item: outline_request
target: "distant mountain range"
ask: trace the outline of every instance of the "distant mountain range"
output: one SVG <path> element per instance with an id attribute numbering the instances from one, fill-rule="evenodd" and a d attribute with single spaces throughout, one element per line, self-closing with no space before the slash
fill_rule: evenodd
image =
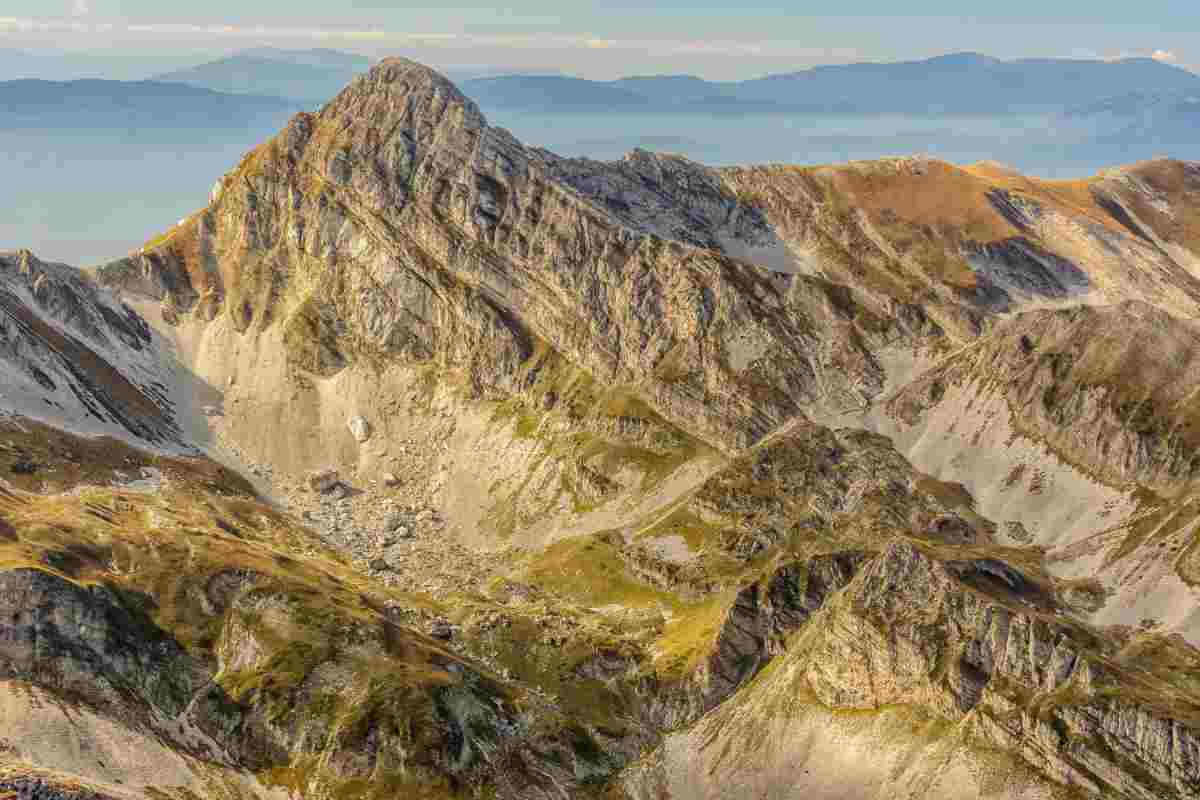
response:
<path id="1" fill-rule="evenodd" d="M 315 103 L 327 102 L 357 75 L 370 67 L 371 60 L 362 56 L 329 49 L 287 50 L 260 48 L 240 52 L 228 57 L 191 67 L 154 76 L 156 81 L 182 84 L 227 93 L 272 95 Z"/>
<path id="2" fill-rule="evenodd" d="M 546 112 L 591 110 L 644 109 L 704 112 L 766 110 L 836 113 L 994 113 L 1067 109 L 1134 92 L 1200 90 L 1200 75 L 1150 59 L 1107 61 L 1032 59 L 1005 61 L 969 52 L 917 61 L 826 66 L 739 82 L 712 82 L 688 75 L 631 77 L 612 81 L 598 81 L 562 76 L 505 76 L 465 81 L 462 89 L 484 108 Z"/>
<path id="3" fill-rule="evenodd" d="M 367 71 L 372 63 L 371 59 L 357 54 L 328 49 L 289 50 L 263 47 L 244 50 L 220 59 L 156 75 L 151 80 L 178 83 L 225 93 L 271 95 L 312 103 L 324 103 L 331 99 L 357 75 Z M 516 68 L 493 66 L 474 66 L 447 70 L 447 75 L 457 81 L 503 76 L 509 78 L 536 77 L 563 78 L 562 74 L 552 70 L 543 70 L 535 74 Z"/>
<path id="4" fill-rule="evenodd" d="M 544 113 L 601 111 L 723 113 L 773 112 L 939 114 L 1058 113 L 1132 101 L 1124 98 L 1166 97 L 1200 91 L 1200 74 L 1147 58 L 1112 61 L 1055 59 L 1002 60 L 974 53 L 958 53 L 917 61 L 822 66 L 738 82 L 717 82 L 690 75 L 647 75 L 601 82 L 550 71 L 533 73 L 482 67 L 447 71 L 483 109 Z M 371 58 L 330 49 L 287 50 L 257 47 L 202 64 L 152 76 L 151 82 L 177 84 L 227 94 L 285 98 L 293 105 L 314 105 L 329 101 L 356 76 L 370 68 Z"/>
<path id="5" fill-rule="evenodd" d="M 152 81 L 120 81 L 98 80 L 50 81 L 28 79 L 0 82 L 0 129 L 44 128 L 68 131 L 119 128 L 191 128 L 238 127 L 266 115 L 283 119 L 301 108 L 298 102 L 271 96 L 227 94 L 178 84 Z"/>
<path id="6" fill-rule="evenodd" d="M 1101 139 L 1126 141 L 1137 140 L 1166 146 L 1189 143 L 1193 146 L 1200 145 L 1200 90 L 1179 91 L 1141 91 L 1125 94 L 1071 110 L 1067 115 L 1073 122 L 1089 125 L 1098 131 Z"/>
<path id="7" fill-rule="evenodd" d="M 53 47 L 22 48 L 0 46 L 0 80 L 36 79 L 65 81 L 85 79 L 136 80 L 146 79 L 150 73 L 190 66 L 187 53 L 146 55 L 138 53 L 136 48 L 109 48 L 101 50 L 69 50 Z"/>

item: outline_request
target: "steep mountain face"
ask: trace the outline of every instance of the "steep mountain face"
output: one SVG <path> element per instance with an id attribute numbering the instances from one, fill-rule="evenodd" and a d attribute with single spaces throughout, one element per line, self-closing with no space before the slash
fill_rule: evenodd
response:
<path id="1" fill-rule="evenodd" d="M 478 397 L 516 396 L 538 380 L 553 384 L 542 398 L 553 405 L 564 388 L 554 376 L 568 365 L 585 371 L 609 395 L 632 394 L 649 415 L 725 452 L 751 445 L 811 404 L 862 402 L 879 388 L 878 372 L 850 329 L 839 337 L 817 336 L 822 320 L 840 316 L 836 289 L 821 281 L 786 281 L 714 250 L 649 236 L 628 226 L 555 179 L 560 166 L 486 125 L 474 106 L 438 75 L 406 63 L 389 61 L 355 83 L 317 116 L 297 116 L 284 134 L 260 148 L 219 183 L 211 207 L 193 216 L 140 256 L 104 268 L 99 278 L 108 285 L 162 299 L 166 316 L 195 331 L 202 349 L 223 329 L 232 339 L 221 347 L 221 365 L 203 366 L 220 386 L 242 366 L 263 382 L 262 400 L 298 371 L 347 383 L 383 364 L 433 364 Z M 294 427 L 297 408 L 274 399 L 254 424 Z M 293 436 L 264 437 L 262 460 L 283 461 L 277 449 Z M 832 358 L 860 362 L 857 370 L 828 369 Z M 327 449 L 321 441 L 308 458 L 322 457 Z M 734 203 L 727 192 L 715 202 Z"/>
<path id="2" fill-rule="evenodd" d="M 855 579 L 806 622 L 785 653 L 756 682 L 690 731 L 672 735 L 661 750 L 628 772 L 624 780 L 629 796 L 708 798 L 736 796 L 913 798 L 1118 796 L 1146 798 L 1196 796 L 1194 706 L 1177 662 L 1160 652 L 1146 652 L 1136 637 L 1123 645 L 1105 641 L 1067 621 L 1048 587 L 1002 562 L 969 551 L 941 552 L 895 542 L 861 568 Z"/>
<path id="3" fill-rule="evenodd" d="M 27 388 L 0 424 L 0 617 L 9 647 L 0 650 L 2 786 L 49 796 L 412 797 L 1148 798 L 1200 796 L 1195 553 L 1194 318 L 1200 287 L 1200 167 L 1158 161 L 1067 184 L 917 158 L 819 168 L 769 166 L 717 170 L 640 151 L 615 164 L 563 158 L 520 145 L 439 74 L 392 58 L 357 79 L 318 114 L 301 114 L 216 183 L 210 204 L 131 256 L 82 276 L 22 254 L 2 260 L 5 365 Z M 71 422 L 66 392 L 102 407 L 103 430 Z"/>
<path id="4" fill-rule="evenodd" d="M 82 278 L 76 269 L 63 265 L 43 263 L 28 251 L 0 255 L 0 359 L 6 375 L 0 395 L 6 412 L 54 422 L 79 432 L 127 435 L 147 444 L 186 450 L 179 424 L 165 401 L 165 369 L 150 328 L 142 318 Z"/>

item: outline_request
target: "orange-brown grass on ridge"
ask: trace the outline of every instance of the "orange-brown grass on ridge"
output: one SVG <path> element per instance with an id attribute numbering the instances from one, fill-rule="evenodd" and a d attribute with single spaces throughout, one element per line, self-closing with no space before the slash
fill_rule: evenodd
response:
<path id="1" fill-rule="evenodd" d="M 942 240 L 956 231 L 916 225 L 900 218 L 885 204 L 872 209 L 858 206 L 858 199 L 833 180 L 839 171 L 855 168 L 821 168 L 775 165 L 727 168 L 722 173 L 741 201 L 757 207 L 785 239 L 804 244 L 821 263 L 824 276 L 912 303 L 925 292 L 932 278 L 967 288 L 974 286 L 975 278 L 964 259 L 955 257 Z M 874 236 L 863 229 L 870 228 L 887 240 L 886 255 Z M 891 252 L 905 259 L 907 263 L 897 263 Z"/>
<path id="2" fill-rule="evenodd" d="M 1138 191 L 1125 191 L 1124 198 L 1143 223 L 1150 225 L 1159 236 L 1193 250 L 1200 250 L 1200 166 L 1175 160 L 1159 159 L 1138 164 L 1118 171 L 1136 179 L 1166 200 L 1169 206 L 1169 213 Z"/>
<path id="3" fill-rule="evenodd" d="M 899 222 L 920 227 L 927 226 L 944 235 L 950 234 L 982 243 L 1001 241 L 1019 233 L 1009 221 L 993 207 L 986 193 L 995 188 L 993 184 L 955 166 L 939 161 L 926 161 L 919 168 L 907 167 L 900 161 L 895 167 L 885 162 L 814 168 L 812 173 L 844 198 L 845 204 L 867 215 L 870 219 L 892 224 Z"/>
<path id="4" fill-rule="evenodd" d="M 998 242 L 1022 233 L 992 205 L 987 193 L 999 190 L 1017 193 L 1068 216 L 1081 216 L 1112 231 L 1124 234 L 1130 233 L 1097 199 L 1095 189 L 1110 176 L 1103 174 L 1078 179 L 1052 180 L 1024 175 L 991 162 L 980 162 L 962 167 L 936 160 L 921 160 L 919 169 L 903 166 L 908 162 L 902 159 L 895 168 L 888 168 L 889 162 L 869 162 L 814 168 L 816 174 L 825 176 L 848 197 L 850 204 L 874 217 L 890 209 L 900 220 L 916 225 L 958 230 L 963 237 L 982 244 Z M 1149 162 L 1127 171 L 1136 172 L 1147 168 L 1174 174 L 1178 172 L 1179 162 Z"/>
<path id="5" fill-rule="evenodd" d="M 1070 180 L 1050 180 L 1027 176 L 1007 170 L 989 162 L 982 162 L 962 167 L 963 171 L 987 183 L 989 188 L 1019 193 L 1037 200 L 1043 204 L 1066 214 L 1083 216 L 1114 231 L 1129 232 L 1097 202 L 1093 189 L 1102 180 L 1099 176 Z"/>
<path id="6" fill-rule="evenodd" d="M 1179 160 L 1160 159 L 1117 168 L 1088 178 L 1074 180 L 1042 180 L 1000 170 L 989 164 L 972 165 L 966 169 L 994 183 L 996 187 L 1025 194 L 1052 208 L 1076 213 L 1111 230 L 1127 235 L 1140 235 L 1117 216 L 1122 213 L 1106 207 L 1100 202 L 1104 195 L 1116 195 L 1136 216 L 1137 222 L 1148 227 L 1160 238 L 1194 250 L 1200 249 L 1200 169 Z M 1166 203 L 1155 202 L 1156 197 Z"/>
<path id="7" fill-rule="evenodd" d="M 989 202 L 988 193 L 996 190 L 1017 192 L 1065 214 L 1083 216 L 1116 232 L 1129 233 L 1097 200 L 1093 190 L 1114 173 L 1071 180 L 1051 180 L 1026 176 L 990 161 L 960 166 L 937 160 L 904 158 L 814 166 L 792 166 L 734 167 L 729 172 L 756 174 L 764 181 L 789 173 L 818 180 L 839 195 L 843 204 L 864 213 L 873 220 L 897 221 L 947 232 L 956 231 L 961 237 L 985 244 L 1004 240 L 1022 233 Z M 1181 162 L 1164 160 L 1143 163 L 1116 171 L 1136 175 L 1170 196 L 1186 192 L 1190 173 Z"/>

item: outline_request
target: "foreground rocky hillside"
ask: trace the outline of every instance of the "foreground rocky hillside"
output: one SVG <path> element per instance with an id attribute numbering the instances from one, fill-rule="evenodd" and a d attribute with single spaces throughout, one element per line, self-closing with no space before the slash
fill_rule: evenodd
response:
<path id="1" fill-rule="evenodd" d="M 22 797 L 352 797 L 1200 798 L 1195 569 L 1194 317 L 1200 292 L 1200 166 L 1158 161 L 1075 182 L 1041 182 L 996 167 L 907 159 L 819 168 L 775 166 L 712 170 L 680 158 L 639 152 L 616 164 L 567 159 L 524 146 L 488 122 L 450 82 L 418 64 L 390 58 L 359 78 L 318 114 L 302 114 L 217 182 L 209 205 L 127 258 L 83 275 L 23 253 L 0 258 L 0 357 L 14 388 L 0 390 L 0 631 L 0 786 Z"/>

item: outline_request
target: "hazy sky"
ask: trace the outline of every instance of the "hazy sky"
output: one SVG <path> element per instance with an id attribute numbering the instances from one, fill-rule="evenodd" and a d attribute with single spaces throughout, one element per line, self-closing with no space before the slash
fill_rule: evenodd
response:
<path id="1" fill-rule="evenodd" d="M 1193 0 L 1020 0 L 974 5 L 986 9 L 977 16 L 962 16 L 971 4 L 958 0 L 910 0 L 903 6 L 911 14 L 895 17 L 895 0 L 853 0 L 824 4 L 792 2 L 768 6 L 755 2 L 657 2 L 651 7 L 623 0 L 602 3 L 573 0 L 535 0 L 502 7 L 484 3 L 396 7 L 394 0 L 206 0 L 202 3 L 173 0 L 4 0 L 0 13 L 0 48 L 79 50 L 124 78 L 255 45 L 332 47 L 376 56 L 398 52 L 441 67 L 490 65 L 517 68 L 552 68 L 594 77 L 653 72 L 690 72 L 713 78 L 742 78 L 825 63 L 924 57 L 952 51 L 975 50 L 1002 57 L 1045 56 L 1101 58 L 1152 56 L 1195 69 L 1200 65 L 1200 3 Z"/>

